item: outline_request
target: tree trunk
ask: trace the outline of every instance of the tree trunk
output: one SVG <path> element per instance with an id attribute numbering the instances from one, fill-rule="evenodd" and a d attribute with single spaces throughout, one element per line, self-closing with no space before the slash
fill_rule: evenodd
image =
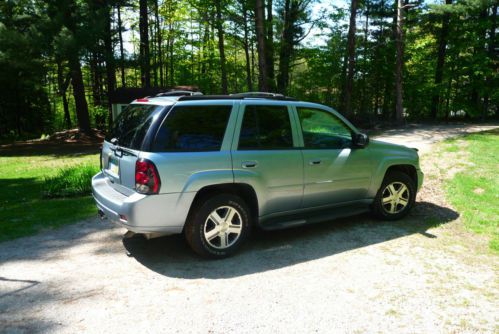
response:
<path id="1" fill-rule="evenodd" d="M 396 96 L 395 119 L 397 124 L 403 124 L 403 67 L 404 63 L 403 56 L 404 51 L 403 46 L 404 41 L 403 40 L 403 0 L 397 0 L 397 11 L 396 34 L 396 67 L 395 82 L 396 86 L 395 90 Z"/>
<path id="2" fill-rule="evenodd" d="M 369 64 L 368 55 L 368 46 L 369 24 L 369 12 L 370 8 L 369 4 L 369 0 L 365 0 L 365 14 L 364 37 L 364 60 L 363 62 L 365 67 L 363 75 L 363 80 L 362 91 L 360 112 L 366 115 L 371 115 L 370 110 L 372 106 L 372 101 L 368 92 L 367 88 L 368 82 L 367 73 L 367 69 Z M 365 109 L 367 104 L 367 110 Z M 369 119 L 373 119 L 370 116 Z"/>
<path id="3" fill-rule="evenodd" d="M 67 129 L 71 129 L 72 127 L 71 119 L 69 111 L 69 107 L 66 91 L 65 91 L 61 93 L 62 97 L 64 114 L 64 118 L 66 126 Z"/>
<path id="4" fill-rule="evenodd" d="M 206 64 L 209 59 L 209 46 L 208 46 L 210 38 L 210 34 L 208 18 L 206 17 L 205 16 L 203 24 L 204 26 L 204 30 L 202 44 L 202 53 L 201 74 L 204 78 L 207 72 L 207 68 Z"/>
<path id="5" fill-rule="evenodd" d="M 105 16 L 105 32 L 104 36 L 105 52 L 106 69 L 107 87 L 107 91 L 108 117 L 108 123 L 111 128 L 112 125 L 112 105 L 110 100 L 112 92 L 115 90 L 116 86 L 115 62 L 114 55 L 114 49 L 112 41 L 112 28 L 111 26 L 112 8 L 113 7 L 109 6 L 107 11 L 105 11 L 109 14 Z"/>
<path id="6" fill-rule="evenodd" d="M 251 59 L 251 76 L 252 82 L 255 82 L 255 77 L 256 79 L 255 72 L 255 67 L 256 69 L 255 60 L 255 46 L 253 40 L 254 39 L 250 39 L 250 43 Z"/>
<path id="7" fill-rule="evenodd" d="M 68 51 L 66 55 L 67 57 L 70 74 L 72 80 L 73 92 L 77 122 L 80 130 L 85 133 L 90 133 L 90 120 L 87 102 L 86 100 L 85 91 L 79 56 L 79 48 L 76 44 L 75 47 Z M 64 8 L 64 26 L 75 35 L 76 29 L 76 24 L 72 17 L 72 11 L 76 5 L 74 1 L 70 1 Z"/>
<path id="8" fill-rule="evenodd" d="M 139 59 L 141 70 L 141 83 L 142 87 L 148 88 L 151 86 L 150 79 L 150 59 L 149 50 L 148 19 L 148 15 L 147 0 L 140 0 L 139 3 L 139 22 L 140 44 L 140 54 Z"/>
<path id="9" fill-rule="evenodd" d="M 172 19 L 170 19 L 168 25 L 167 54 L 169 54 L 168 58 L 167 71 L 167 79 L 169 79 L 169 87 L 173 87 L 175 82 L 174 65 L 174 30 L 173 23 Z M 169 8 L 168 12 L 172 14 L 173 14 L 174 10 L 173 5 L 172 7 L 172 2 L 168 2 Z M 168 80 L 166 82 L 168 85 Z"/>
<path id="10" fill-rule="evenodd" d="M 448 39 L 449 26 L 450 14 L 444 12 L 442 20 L 442 27 L 440 33 L 438 44 L 438 49 L 437 62 L 434 81 L 435 85 L 435 90 L 434 94 L 432 98 L 431 107 L 431 118 L 436 119 L 438 115 L 438 111 L 441 104 L 441 100 L 440 96 L 441 92 L 441 87 L 443 76 L 443 71 L 445 62 L 446 50 L 447 43 Z M 446 5 L 452 5 L 452 0 L 446 0 Z"/>
<path id="11" fill-rule="evenodd" d="M 58 88 L 58 92 L 60 96 L 61 94 L 63 105 L 64 117 L 64 121 L 67 129 L 71 129 L 71 120 L 69 111 L 69 107 L 66 93 L 70 80 L 71 77 L 68 75 L 66 79 L 64 79 L 63 68 L 63 67 L 60 60 L 57 60 L 57 68 Z"/>
<path id="12" fill-rule="evenodd" d="M 248 25 L 248 14 L 247 9 L 245 3 L 243 6 L 243 16 L 244 38 L 244 42 L 243 40 L 245 56 L 246 64 L 246 76 L 247 86 L 249 91 L 253 91 L 253 86 L 251 68 L 251 61 L 249 51 L 249 40 L 248 36 L 249 32 Z"/>
<path id="13" fill-rule="evenodd" d="M 162 46 L 162 37 L 160 21 L 159 14 L 159 6 L 158 1 L 160 0 L 156 0 L 155 3 L 155 12 L 156 28 L 157 50 L 157 55 L 159 71 L 159 77 L 160 87 L 164 87 L 163 63 Z"/>
<path id="14" fill-rule="evenodd" d="M 445 120 L 448 121 L 450 112 L 450 100 L 452 87 L 453 75 L 454 77 L 453 73 L 456 71 L 451 71 L 451 75 L 449 76 L 447 84 L 446 101 L 445 116 Z"/>
<path id="15" fill-rule="evenodd" d="M 292 0 L 285 0 L 284 7 L 284 16 L 283 29 L 281 39 L 281 45 L 279 53 L 279 72 L 277 82 L 277 86 L 278 92 L 282 94 L 286 94 L 286 92 L 289 80 L 289 75 L 290 61 L 293 50 L 293 30 L 294 18 L 292 6 Z"/>
<path id="16" fill-rule="evenodd" d="M 495 37 L 497 25 L 497 2 L 493 6 L 491 16 L 492 22 L 489 34 L 488 51 L 488 55 L 491 61 L 495 59 L 495 43 L 496 45 Z M 484 99 L 483 106 L 483 118 L 487 117 L 489 106 L 489 99 L 490 99 L 489 95 L 490 89 L 494 89 L 492 84 L 492 80 L 489 74 L 486 78 L 486 83 Z M 497 65 L 492 61 L 491 62 L 492 68 L 492 73 Z M 499 116 L 499 107 L 496 107 L 496 112 Z"/>
<path id="17" fill-rule="evenodd" d="M 79 129 L 85 133 L 90 133 L 90 122 L 87 102 L 86 100 L 81 68 L 80 62 L 77 54 L 69 56 L 69 66 L 72 80 L 73 92 L 75 103 L 76 115 Z"/>
<path id="18" fill-rule="evenodd" d="M 123 42 L 122 31 L 121 10 L 121 6 L 119 5 L 118 4 L 117 9 L 118 27 L 120 51 L 120 63 L 121 79 L 121 83 L 122 87 L 126 87 L 125 69 L 124 52 Z"/>
<path id="19" fill-rule="evenodd" d="M 275 84 L 274 80 L 275 78 L 274 63 L 274 53 L 273 30 L 273 17 L 272 8 L 273 10 L 272 0 L 267 0 L 266 4 L 267 16 L 265 23 L 266 27 L 266 61 L 268 73 L 269 89 L 272 90 L 275 88 Z"/>
<path id="20" fill-rule="evenodd" d="M 158 66 L 157 60 L 156 43 L 155 26 L 156 22 L 155 21 L 153 25 L 149 22 L 148 27 L 149 25 L 149 29 L 150 51 L 150 58 L 152 66 L 151 70 L 152 74 L 152 78 L 153 84 L 154 87 L 158 87 L 158 69 L 157 64 Z"/>
<path id="21" fill-rule="evenodd" d="M 266 52 L 265 29 L 264 22 L 265 24 L 264 11 L 264 5 L 263 0 L 255 0 L 255 26 L 257 41 L 258 64 L 259 72 L 259 90 L 265 92 L 269 92 L 268 73 L 268 66 L 266 60 Z"/>
<path id="22" fill-rule="evenodd" d="M 216 26 L 218 37 L 218 45 L 220 57 L 221 79 L 222 93 L 227 95 L 228 91 L 228 83 L 226 67 L 225 47 L 224 44 L 224 33 L 222 17 L 221 0 L 215 0 L 216 16 Z"/>
<path id="23" fill-rule="evenodd" d="M 483 122 L 485 117 L 483 105 L 481 105 L 481 94 L 484 90 L 483 83 L 485 79 L 482 72 L 476 71 L 476 67 L 477 63 L 475 62 L 470 68 L 470 84 L 472 88 L 470 99 L 471 104 L 472 108 L 476 111 L 480 111 L 480 117 Z M 477 44 L 473 48 L 473 59 L 478 59 L 482 56 L 486 56 L 483 52 L 485 48 L 486 41 L 487 27 L 482 23 L 478 29 L 478 33 Z M 486 22 L 488 15 L 488 9 L 484 9 L 479 12 L 478 21 L 481 22 Z M 466 116 L 472 116 L 469 112 Z"/>
<path id="24" fill-rule="evenodd" d="M 91 84 L 93 103 L 94 106 L 99 106 L 102 104 L 101 101 L 101 94 L 99 90 L 100 84 L 100 79 L 97 51 L 91 51 L 90 54 L 90 60 L 89 58 Z"/>
<path id="25" fill-rule="evenodd" d="M 174 47 L 173 49 L 174 44 L 174 40 L 173 35 L 170 39 L 170 54 L 169 61 L 170 69 L 169 73 L 170 81 L 170 86 L 173 87 L 175 83 L 174 66 Z"/>
<path id="26" fill-rule="evenodd" d="M 191 11 L 189 20 L 190 24 L 189 33 L 191 37 L 190 42 L 190 46 L 191 50 L 190 55 L 191 60 L 190 63 L 190 82 L 194 82 L 195 80 L 195 61 L 194 40 L 194 35 L 195 33 L 193 25 L 193 20 L 194 22 L 193 16 Z"/>
<path id="27" fill-rule="evenodd" d="M 344 86 L 345 91 L 343 95 L 344 97 L 343 106 L 342 110 L 344 115 L 348 116 L 352 115 L 351 99 L 353 87 L 353 80 L 355 68 L 355 43 L 357 6 L 358 6 L 357 0 L 351 0 L 351 8 L 349 28 L 348 35 L 347 48 L 348 60 L 346 80 L 345 87 Z"/>

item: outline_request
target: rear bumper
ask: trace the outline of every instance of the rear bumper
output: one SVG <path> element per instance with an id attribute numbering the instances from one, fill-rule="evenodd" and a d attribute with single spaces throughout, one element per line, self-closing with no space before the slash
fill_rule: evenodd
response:
<path id="1" fill-rule="evenodd" d="M 108 178 L 102 172 L 92 177 L 92 192 L 98 208 L 106 218 L 115 223 L 126 228 L 131 231 L 137 233 L 156 233 L 172 234 L 181 233 L 192 202 L 196 192 L 149 195 L 145 195 L 133 192 L 129 197 L 119 192 L 112 187 Z"/>

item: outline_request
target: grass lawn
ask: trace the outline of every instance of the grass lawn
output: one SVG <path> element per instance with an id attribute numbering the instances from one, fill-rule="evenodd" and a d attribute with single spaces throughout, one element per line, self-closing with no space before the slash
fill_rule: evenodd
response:
<path id="1" fill-rule="evenodd" d="M 468 153 L 470 165 L 463 171 L 456 174 L 448 184 L 447 190 L 448 198 L 452 204 L 462 215 L 465 227 L 477 233 L 483 234 L 490 238 L 489 247 L 494 252 L 499 252 L 499 131 L 489 132 L 469 135 L 458 140 L 464 140 L 467 145 L 457 145 L 455 141 L 451 141 L 450 150 L 461 149 L 465 149 Z"/>
<path id="2" fill-rule="evenodd" d="M 43 195 L 49 187 L 46 178 L 55 177 L 65 168 L 82 164 L 95 166 L 98 170 L 99 164 L 99 154 L 90 155 L 39 155 L 4 157 L 0 157 L 0 241 L 11 239 L 32 234 L 86 218 L 96 214 L 96 208 L 89 192 L 86 196 L 49 199 Z"/>

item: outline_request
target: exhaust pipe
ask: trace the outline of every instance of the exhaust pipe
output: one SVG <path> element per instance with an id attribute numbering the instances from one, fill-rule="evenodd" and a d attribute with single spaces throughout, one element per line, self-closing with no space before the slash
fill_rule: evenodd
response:
<path id="1" fill-rule="evenodd" d="M 101 220 L 106 220 L 107 218 L 103 210 L 99 209 L 98 210 L 98 214 Z"/>

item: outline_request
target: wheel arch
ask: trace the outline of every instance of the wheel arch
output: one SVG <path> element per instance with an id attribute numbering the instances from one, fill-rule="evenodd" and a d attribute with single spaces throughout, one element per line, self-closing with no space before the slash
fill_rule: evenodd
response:
<path id="1" fill-rule="evenodd" d="M 407 175 L 413 180 L 415 187 L 417 187 L 418 183 L 418 178 L 417 171 L 415 167 L 415 166 L 408 164 L 396 164 L 398 165 L 393 165 L 389 166 L 385 172 L 384 177 L 389 173 L 392 171 L 399 171 Z"/>
<path id="2" fill-rule="evenodd" d="M 249 207 L 250 213 L 253 221 L 257 221 L 259 213 L 258 200 L 256 192 L 252 186 L 248 184 L 244 183 L 224 183 L 222 184 L 210 185 L 202 187 L 196 194 L 193 200 L 189 211 L 189 215 L 205 200 L 211 196 L 217 194 L 226 193 L 235 195 L 241 197 Z"/>
<path id="3" fill-rule="evenodd" d="M 373 179 L 373 183 L 371 183 L 371 187 L 369 193 L 370 197 L 374 198 L 376 195 L 384 179 L 389 172 L 394 171 L 399 171 L 404 173 L 408 175 L 414 182 L 416 189 L 418 185 L 418 175 L 417 170 L 415 165 L 409 162 L 405 159 L 392 159 L 390 160 L 385 160 L 384 163 L 380 164 L 377 169 L 375 173 L 375 177 Z"/>

